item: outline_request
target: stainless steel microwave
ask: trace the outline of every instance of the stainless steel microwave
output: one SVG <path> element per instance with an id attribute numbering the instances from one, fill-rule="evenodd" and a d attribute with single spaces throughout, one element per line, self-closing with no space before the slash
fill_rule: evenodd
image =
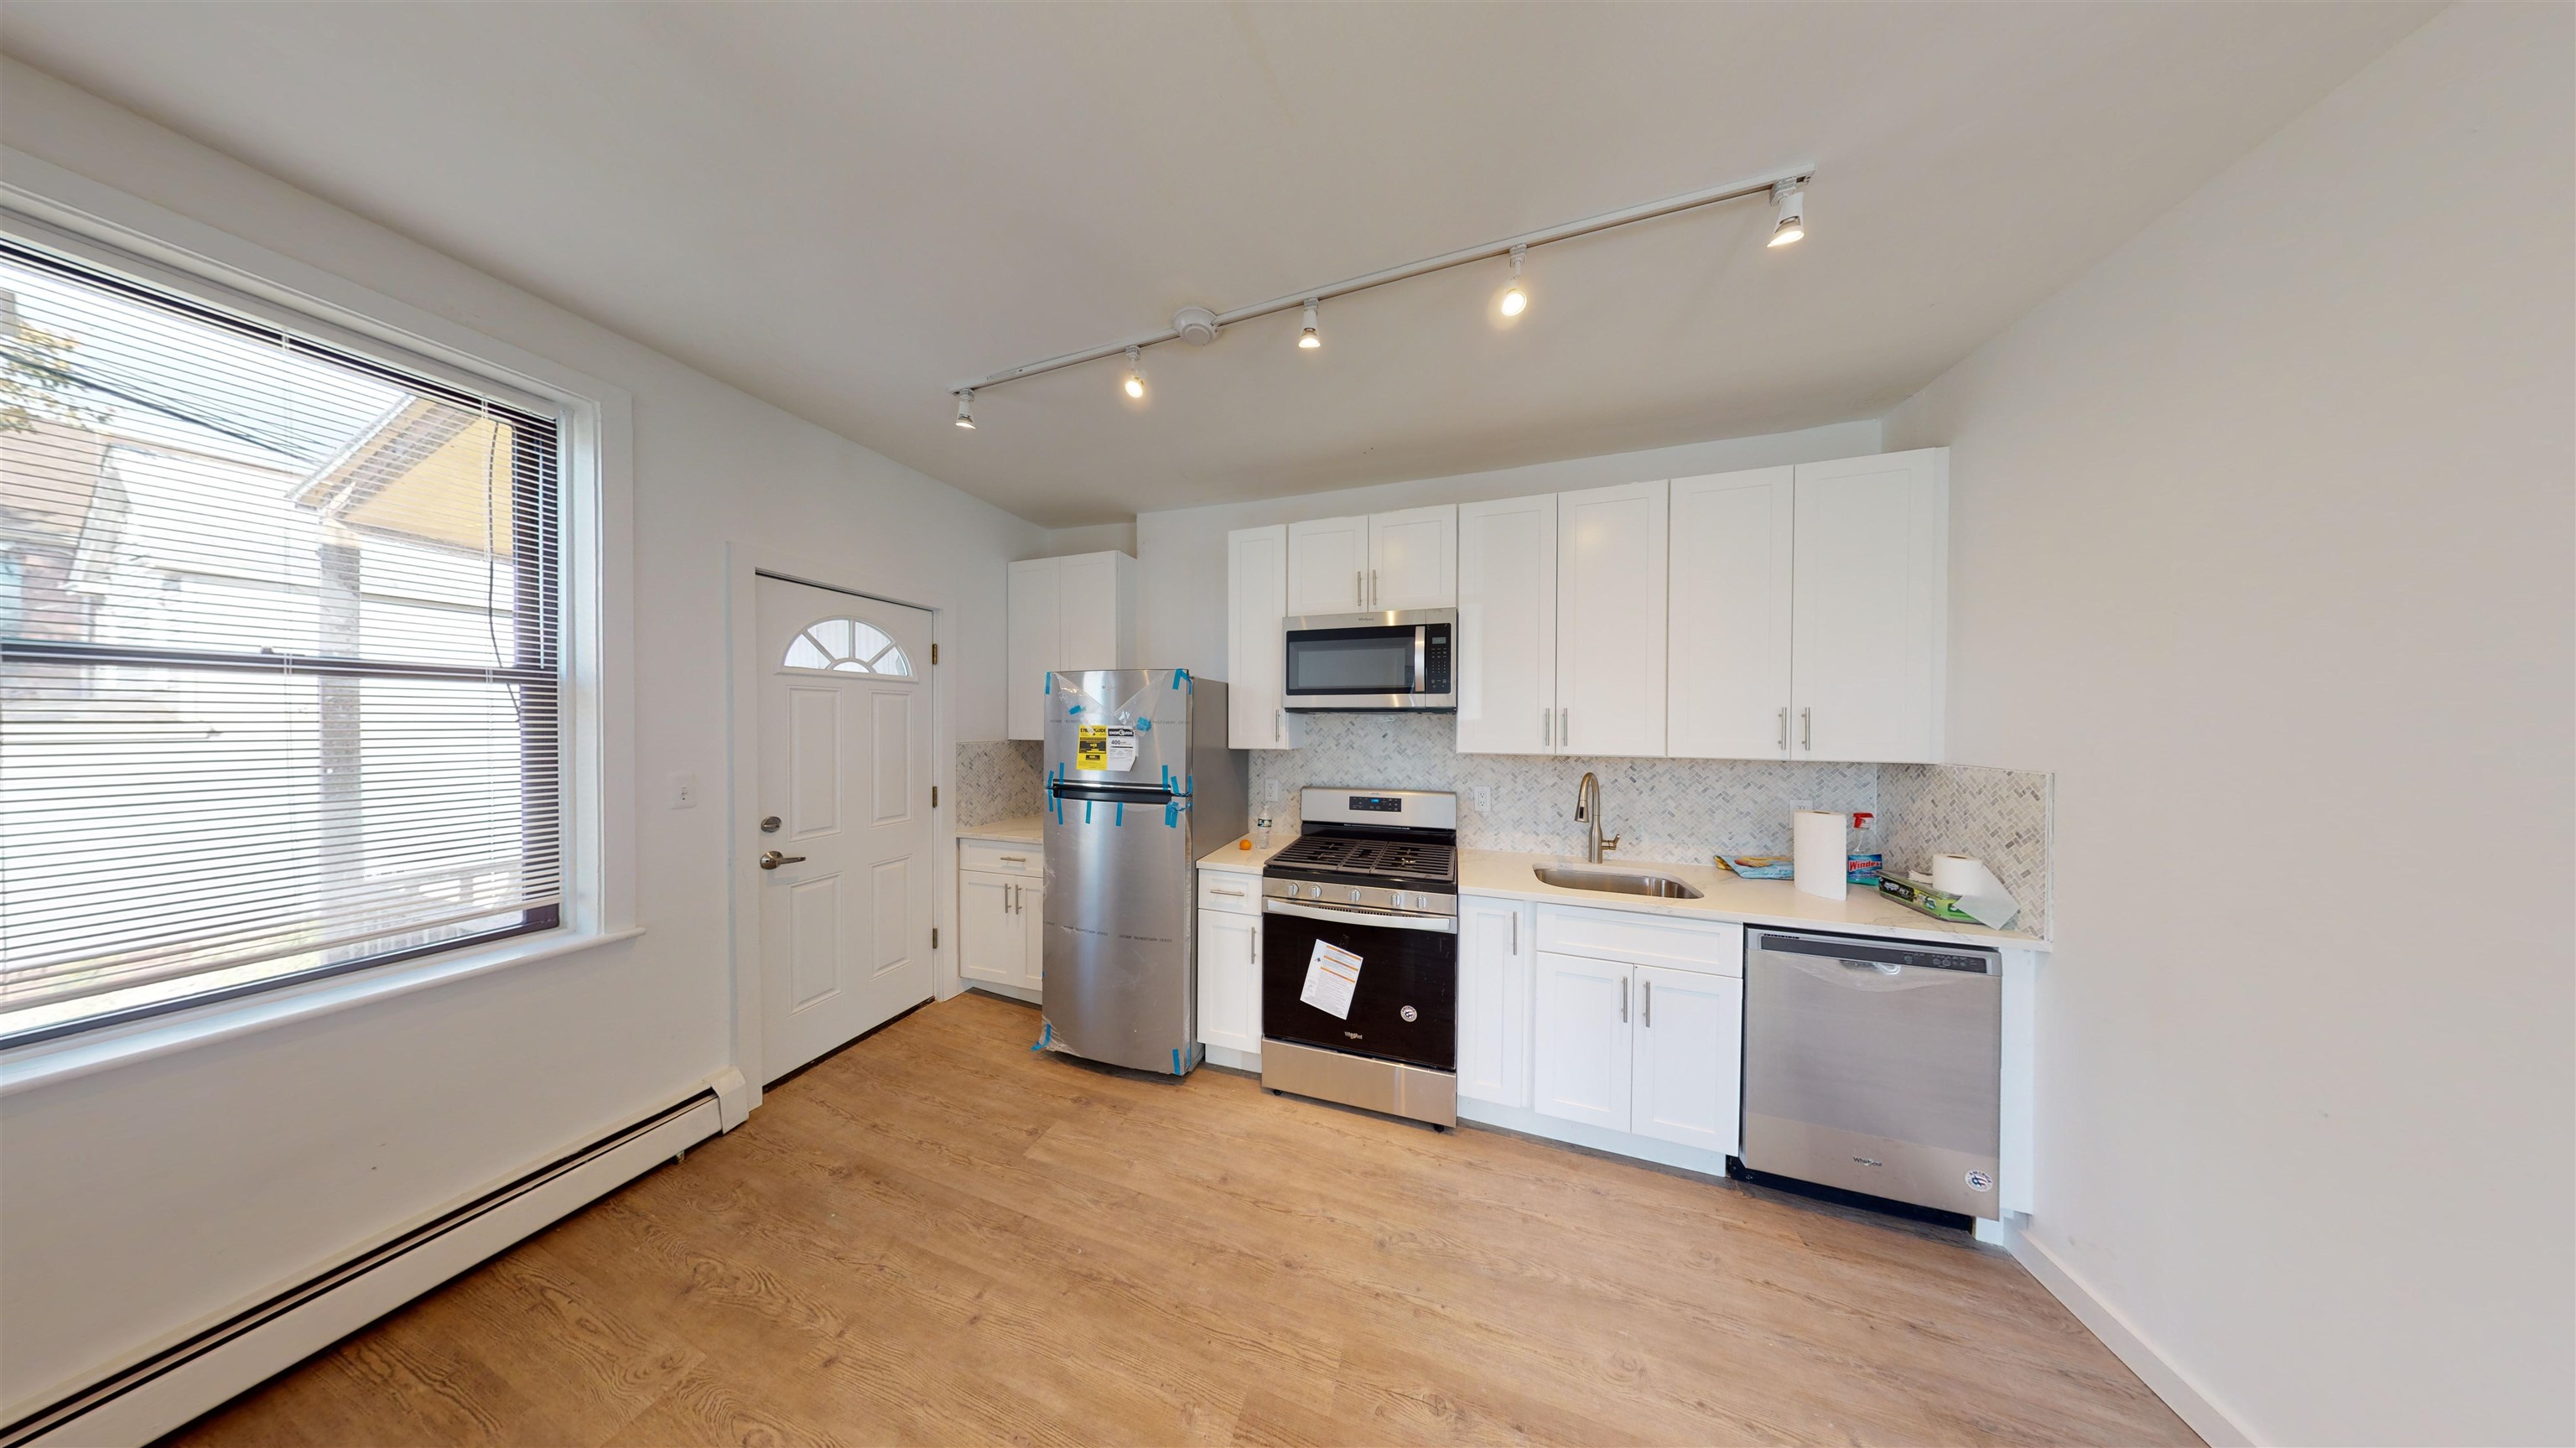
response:
<path id="1" fill-rule="evenodd" d="M 1285 620 L 1284 707 L 1291 712 L 1403 710 L 1452 711 L 1456 708 L 1455 668 L 1458 613 L 1454 608 L 1291 617 Z"/>

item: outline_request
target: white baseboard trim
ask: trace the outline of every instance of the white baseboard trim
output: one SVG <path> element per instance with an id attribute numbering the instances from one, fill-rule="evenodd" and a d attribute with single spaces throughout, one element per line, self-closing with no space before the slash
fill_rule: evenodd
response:
<path id="1" fill-rule="evenodd" d="M 720 1108 L 713 1094 L 701 1094 L 532 1173 L 102 1382 L 0 1430 L 0 1448 L 87 1448 L 148 1443 L 712 1136 L 723 1129 Z"/>
<path id="2" fill-rule="evenodd" d="M 2014 1222 L 2006 1222 L 2005 1244 L 2021 1264 L 2204 1440 L 2214 1448 L 2252 1448 L 2257 1438 L 2192 1380 L 2155 1349 L 2124 1315 L 2099 1297 L 2070 1268 Z"/>

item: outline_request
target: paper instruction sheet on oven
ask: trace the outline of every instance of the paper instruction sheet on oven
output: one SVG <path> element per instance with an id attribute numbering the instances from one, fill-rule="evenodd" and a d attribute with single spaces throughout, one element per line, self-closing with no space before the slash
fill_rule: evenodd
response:
<path id="1" fill-rule="evenodd" d="M 1302 1002 L 1343 1020 L 1349 1019 L 1357 982 L 1364 961 L 1361 956 L 1318 939 L 1313 949 L 1300 997 Z"/>

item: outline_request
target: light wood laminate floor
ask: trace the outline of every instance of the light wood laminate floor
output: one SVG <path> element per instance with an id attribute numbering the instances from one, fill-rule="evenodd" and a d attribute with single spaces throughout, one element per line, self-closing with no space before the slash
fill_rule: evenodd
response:
<path id="1" fill-rule="evenodd" d="M 749 1121 L 243 1397 L 168 1440 L 208 1448 L 235 1444 L 1142 1443 L 2197 1443 L 2188 1429 L 2006 1255 L 1945 1233 L 1477 1130 L 1433 1131 L 1265 1093 L 1250 1078 L 1206 1069 L 1179 1083 L 1099 1070 L 1028 1048 L 1038 1020 L 1028 1008 L 971 993 L 917 1012 L 781 1085 Z"/>

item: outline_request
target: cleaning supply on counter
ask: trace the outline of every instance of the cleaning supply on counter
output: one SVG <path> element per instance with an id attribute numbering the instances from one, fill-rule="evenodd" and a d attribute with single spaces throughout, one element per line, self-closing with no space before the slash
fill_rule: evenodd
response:
<path id="1" fill-rule="evenodd" d="M 1840 900 L 1846 897 L 1849 880 L 1848 817 L 1840 812 L 1803 810 L 1793 813 L 1792 838 L 1793 881 L 1798 891 L 1827 899 Z"/>
<path id="2" fill-rule="evenodd" d="M 2018 914 L 2019 906 L 1992 871 L 1976 858 L 1946 853 L 1934 856 L 1932 872 L 1906 875 L 1883 873 L 1878 886 L 1881 893 L 1935 918 L 2003 930 Z"/>
<path id="3" fill-rule="evenodd" d="M 1790 857 L 1751 855 L 1730 856 L 1721 854 L 1714 857 L 1716 861 L 1741 878 L 1764 880 L 1786 880 L 1792 877 L 1793 863 Z"/>
<path id="4" fill-rule="evenodd" d="M 1876 853 L 1850 855 L 1847 876 L 1848 884 L 1873 888 L 1878 884 L 1883 872 L 1883 855 Z"/>

